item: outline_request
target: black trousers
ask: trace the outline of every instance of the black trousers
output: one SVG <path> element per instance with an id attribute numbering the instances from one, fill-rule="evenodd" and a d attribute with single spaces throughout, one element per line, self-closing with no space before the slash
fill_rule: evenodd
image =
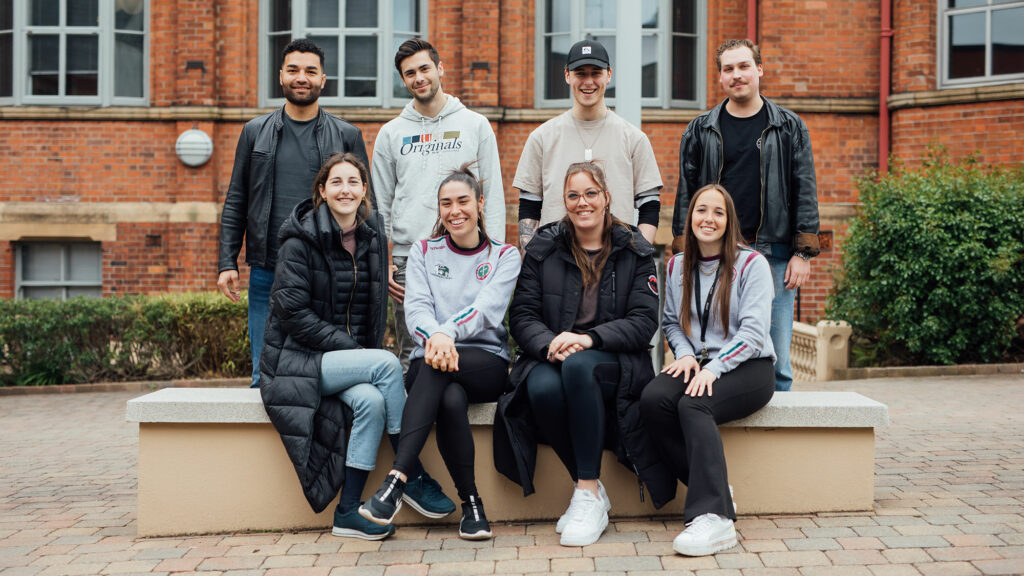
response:
<path id="1" fill-rule="evenodd" d="M 605 436 L 606 406 L 613 401 L 620 373 L 617 354 L 596 350 L 585 350 L 571 354 L 562 364 L 541 363 L 532 369 L 526 379 L 528 397 L 536 420 L 544 439 L 550 444 L 572 477 L 572 481 L 598 479 Z"/>
<path id="2" fill-rule="evenodd" d="M 467 413 L 469 403 L 494 402 L 505 391 L 508 373 L 508 363 L 499 356 L 475 347 L 457 347 L 460 369 L 456 372 L 442 372 L 431 367 L 421 358 L 412 361 L 409 374 L 411 384 L 402 418 L 402 428 L 394 468 L 406 474 L 413 469 L 435 422 L 437 426 L 436 437 L 439 450 L 462 500 L 477 494 L 474 471 L 475 449 Z"/>
<path id="3" fill-rule="evenodd" d="M 705 395 L 694 398 L 683 394 L 686 387 L 681 376 L 676 378 L 662 372 L 643 391 L 640 404 L 645 428 L 664 461 L 687 487 L 683 521 L 688 522 L 703 514 L 712 513 L 735 520 L 735 514 L 729 492 L 725 457 L 718 425 L 750 415 L 768 403 L 774 392 L 774 367 L 770 358 L 748 360 L 714 382 L 712 396 Z"/>

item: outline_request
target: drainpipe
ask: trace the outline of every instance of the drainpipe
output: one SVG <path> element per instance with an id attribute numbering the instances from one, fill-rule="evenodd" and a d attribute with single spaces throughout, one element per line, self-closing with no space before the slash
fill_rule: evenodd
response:
<path id="1" fill-rule="evenodd" d="M 747 38 L 756 44 L 758 40 L 757 37 L 758 32 L 757 21 L 757 0 L 748 0 L 747 5 Z"/>
<path id="2" fill-rule="evenodd" d="M 891 59 L 893 31 L 891 27 L 891 19 L 892 0 L 881 0 L 880 45 L 879 111 L 879 146 L 878 153 L 879 173 L 883 175 L 888 172 L 888 157 L 890 153 L 890 138 L 891 134 L 890 119 L 887 100 L 890 93 L 891 81 Z"/>

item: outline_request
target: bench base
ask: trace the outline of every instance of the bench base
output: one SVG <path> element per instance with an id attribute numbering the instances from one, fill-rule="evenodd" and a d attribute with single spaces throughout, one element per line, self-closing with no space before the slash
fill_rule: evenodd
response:
<path id="1" fill-rule="evenodd" d="M 301 493 L 301 487 L 277 433 L 271 424 L 139 423 L 138 533 L 140 537 L 267 530 L 327 529 L 333 522 L 333 506 L 315 515 Z M 874 482 L 874 428 L 782 428 L 722 427 L 729 473 L 741 514 L 762 514 L 872 510 Z M 490 521 L 555 520 L 564 511 L 572 492 L 571 480 L 551 448 L 540 446 L 535 482 L 537 492 L 524 500 L 521 488 L 494 470 L 491 446 L 491 426 L 473 426 L 478 488 Z M 613 517 L 681 516 L 685 490 L 682 485 L 676 499 L 658 511 L 652 507 L 648 493 L 641 504 L 635 475 L 605 451 L 601 476 L 610 496 Z M 421 457 L 426 469 L 439 481 L 446 494 L 457 500 L 456 492 L 439 455 L 432 432 Z M 387 442 L 381 443 L 376 470 L 371 474 L 363 498 L 377 490 L 395 457 Z M 396 519 L 396 524 L 458 523 L 459 511 L 441 520 L 426 519 L 406 505 Z"/>

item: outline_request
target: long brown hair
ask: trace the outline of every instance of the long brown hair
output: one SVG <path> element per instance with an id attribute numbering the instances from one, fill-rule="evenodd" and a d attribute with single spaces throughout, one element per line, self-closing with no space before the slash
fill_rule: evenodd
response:
<path id="1" fill-rule="evenodd" d="M 473 192 L 477 205 L 478 229 L 482 240 L 489 245 L 490 239 L 486 231 L 482 206 L 483 200 L 482 183 L 474 174 L 471 169 L 475 161 L 465 163 L 448 175 L 440 184 L 438 190 L 438 215 L 430 237 L 435 238 L 450 234 L 444 226 L 440 214 L 440 193 L 444 186 L 451 182 L 459 182 L 468 186 Z"/>
<path id="2" fill-rule="evenodd" d="M 593 180 L 604 195 L 606 200 L 606 208 L 603 225 L 602 246 L 596 258 L 592 260 L 578 240 L 574 226 L 567 213 L 562 219 L 563 227 L 567 230 L 571 254 L 581 272 L 583 287 L 599 281 L 601 273 L 611 251 L 612 246 L 611 237 L 612 231 L 615 226 L 627 227 L 625 223 L 614 217 L 610 212 L 611 200 L 604 172 L 600 166 L 594 162 L 579 162 L 569 165 L 563 184 L 563 190 L 567 189 L 570 178 L 581 173 L 588 174 Z M 563 203 L 566 197 L 563 192 Z"/>
<path id="3" fill-rule="evenodd" d="M 314 179 L 313 188 L 313 202 L 314 210 L 317 210 L 324 201 L 321 190 L 325 185 L 334 166 L 343 163 L 349 163 L 357 169 L 365 189 L 363 197 L 357 210 L 356 219 L 357 225 L 365 221 L 369 216 L 371 205 L 369 197 L 368 178 L 368 172 L 366 166 L 353 153 L 347 152 L 332 155 L 322 166 Z"/>
<path id="4" fill-rule="evenodd" d="M 690 329 L 691 319 L 691 309 L 689 303 L 694 297 L 693 275 L 696 271 L 700 254 L 698 241 L 692 229 L 693 213 L 698 200 L 703 193 L 710 191 L 717 191 L 723 196 L 726 208 L 726 229 L 721 240 L 722 245 L 719 257 L 719 275 L 717 291 L 714 295 L 709 294 L 709 298 L 714 297 L 718 303 L 718 316 L 727 336 L 728 333 L 731 289 L 733 279 L 732 275 L 739 251 L 739 245 L 742 241 L 738 220 L 733 199 L 724 187 L 718 184 L 709 184 L 699 189 L 693 196 L 689 205 L 685 222 L 685 241 L 681 274 L 682 294 L 680 306 L 680 325 L 687 336 L 692 336 Z M 696 312 L 701 315 L 702 310 Z"/>

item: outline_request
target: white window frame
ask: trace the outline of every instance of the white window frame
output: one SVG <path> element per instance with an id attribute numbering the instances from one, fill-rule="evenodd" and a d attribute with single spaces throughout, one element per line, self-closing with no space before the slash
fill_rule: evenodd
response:
<path id="1" fill-rule="evenodd" d="M 334 31 L 338 31 L 339 47 L 338 78 L 330 78 L 328 82 L 337 82 L 339 96 L 320 96 L 319 104 L 332 107 L 378 106 L 387 108 L 404 106 L 410 96 L 397 97 L 393 95 L 395 83 L 399 81 L 394 66 L 393 0 L 378 0 L 378 26 L 353 28 L 312 28 L 306 26 L 307 0 L 292 0 L 291 20 L 292 24 L 290 36 L 293 40 L 310 36 L 330 36 Z M 345 75 L 343 52 L 345 36 L 349 33 L 362 36 L 373 35 L 377 41 L 377 80 L 375 97 L 347 97 L 342 95 Z M 260 0 L 259 21 L 259 105 L 263 107 L 278 107 L 284 104 L 285 98 L 273 98 L 269 96 L 271 87 L 278 82 L 277 73 L 271 75 L 268 63 L 272 60 L 276 68 L 280 55 L 270 53 L 270 0 Z M 427 38 L 428 0 L 416 0 L 419 4 L 419 29 L 416 33 L 416 37 Z M 344 18 L 345 2 L 338 1 L 339 18 Z"/>
<path id="2" fill-rule="evenodd" d="M 659 21 L 657 28 L 642 28 L 641 38 L 658 34 L 658 96 L 641 98 L 641 106 L 645 108 L 668 108 L 702 109 L 704 105 L 704 95 L 706 88 L 706 71 L 702 71 L 706 58 L 707 20 L 707 0 L 696 0 L 696 51 L 694 64 L 695 78 L 695 100 L 673 99 L 671 93 L 672 62 L 671 57 L 673 36 L 680 35 L 672 31 L 671 22 L 672 0 L 658 0 Z M 613 36 L 617 33 L 615 28 L 585 29 L 585 0 L 536 0 L 535 6 L 536 22 L 535 47 L 535 107 L 540 108 L 566 108 L 572 106 L 572 98 L 550 99 L 545 96 L 545 85 L 547 65 L 546 38 L 546 6 L 548 2 L 570 2 L 570 42 L 574 43 L 588 36 Z M 615 107 L 615 98 L 607 98 L 606 102 L 610 107 Z M 613 74 L 618 63 L 612 62 Z"/>
<path id="3" fill-rule="evenodd" d="M 28 22 L 30 0 L 11 0 L 13 5 L 12 60 L 12 96 L 0 96 L 0 105 L 56 105 L 60 106 L 77 105 L 102 106 L 146 106 L 149 102 L 149 63 L 151 19 L 150 0 L 142 0 L 145 13 L 144 29 L 141 33 L 143 41 L 142 97 L 115 97 L 116 82 L 115 73 L 115 0 L 98 0 L 99 22 L 95 27 L 69 27 L 62 24 L 55 26 L 30 26 Z M 60 84 L 64 85 L 67 73 L 65 44 L 67 35 L 92 34 L 99 36 L 97 95 L 80 96 L 64 95 L 32 95 L 27 92 L 30 85 L 30 66 L 28 60 L 28 37 L 34 33 L 60 34 L 59 56 Z M 66 16 L 65 3 L 75 0 L 61 0 L 60 17 L 62 23 Z M 133 31 L 121 31 L 121 33 L 136 33 Z"/>
<path id="4" fill-rule="evenodd" d="M 992 55 L 992 39 L 991 34 L 992 12 L 1002 10 L 1016 8 L 1024 8 L 1024 1 L 1005 1 L 995 4 L 990 0 L 985 5 L 960 8 L 948 8 L 948 0 L 937 0 L 937 77 L 938 88 L 955 88 L 1024 82 L 1024 73 L 991 75 Z M 948 71 L 950 42 L 949 20 L 951 16 L 972 13 L 986 13 L 985 37 L 985 75 L 966 78 L 949 78 Z"/>
<path id="5" fill-rule="evenodd" d="M 15 244 L 15 291 L 16 299 L 24 299 L 24 287 L 61 288 L 61 301 L 68 300 L 68 288 L 84 287 L 89 288 L 94 287 L 99 288 L 102 297 L 102 283 L 103 273 L 102 246 L 101 242 L 83 241 L 46 240 L 42 241 L 20 241 Z M 39 245 L 42 244 L 52 244 L 61 246 L 61 268 L 60 279 L 56 281 L 24 281 L 23 276 L 23 248 L 27 245 Z M 100 252 L 100 272 L 98 281 L 76 281 L 66 280 L 70 246 L 78 244 L 98 245 Z"/>

